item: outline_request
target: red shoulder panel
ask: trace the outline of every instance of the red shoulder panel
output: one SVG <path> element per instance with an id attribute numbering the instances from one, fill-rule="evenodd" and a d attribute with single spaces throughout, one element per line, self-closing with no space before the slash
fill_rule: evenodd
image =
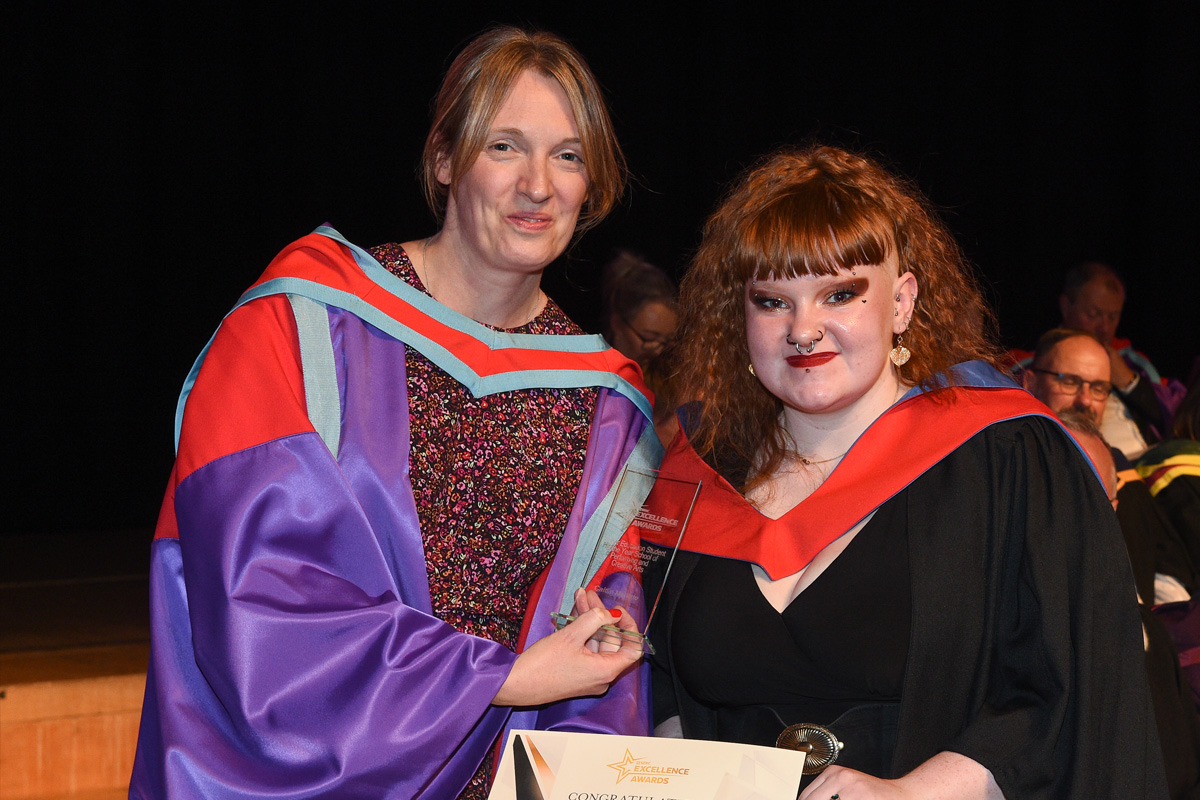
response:
<path id="1" fill-rule="evenodd" d="M 213 341 L 186 403 L 175 470 L 175 485 L 203 465 L 215 459 L 280 437 L 313 430 L 307 415 L 296 325 L 290 304 L 283 294 L 257 299 L 235 310 L 224 320 Z"/>

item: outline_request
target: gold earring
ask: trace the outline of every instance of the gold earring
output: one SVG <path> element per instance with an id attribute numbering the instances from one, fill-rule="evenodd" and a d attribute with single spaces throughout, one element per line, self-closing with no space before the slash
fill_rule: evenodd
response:
<path id="1" fill-rule="evenodd" d="M 751 375 L 756 377 L 756 373 L 754 369 L 753 363 L 749 363 L 748 366 L 748 370 Z"/>
<path id="2" fill-rule="evenodd" d="M 902 336 L 898 334 L 896 345 L 889 353 L 889 359 L 896 367 L 900 367 L 907 363 L 910 359 L 912 354 L 910 350 L 903 345 Z"/>

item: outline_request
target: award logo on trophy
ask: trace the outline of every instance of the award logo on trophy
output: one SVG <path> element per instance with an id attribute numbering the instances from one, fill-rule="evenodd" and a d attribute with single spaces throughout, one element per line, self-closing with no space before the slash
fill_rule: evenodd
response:
<path id="1" fill-rule="evenodd" d="M 641 647 L 649 654 L 656 652 L 644 633 L 653 617 L 673 561 L 701 488 L 702 482 L 681 479 L 656 470 L 628 467 L 621 474 L 590 557 L 577 583 L 569 582 L 568 597 L 573 597 L 575 585 L 595 592 L 609 609 L 622 608 L 631 615 L 642 633 L 624 630 L 614 625 L 603 626 L 606 635 Z M 652 601 L 644 595 L 642 577 L 652 573 L 659 588 Z M 551 615 L 559 629 L 575 618 L 564 610 Z"/>

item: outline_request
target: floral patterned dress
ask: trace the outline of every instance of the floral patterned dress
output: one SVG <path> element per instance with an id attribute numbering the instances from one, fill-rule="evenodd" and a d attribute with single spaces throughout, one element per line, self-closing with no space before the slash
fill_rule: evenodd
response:
<path id="1" fill-rule="evenodd" d="M 477 397 L 411 346 L 406 355 L 411 439 L 411 480 L 423 538 L 433 613 L 458 630 L 498 642 L 515 650 L 531 586 L 555 555 L 581 482 L 586 448 L 598 390 L 537 388 Z M 532 322 L 505 332 L 562 335 L 583 333 L 552 300 Z M 402 246 L 393 243 L 371 248 L 371 254 L 393 274 L 428 295 Z M 461 798 L 484 798 L 490 781 L 491 759 L 482 764 Z"/>

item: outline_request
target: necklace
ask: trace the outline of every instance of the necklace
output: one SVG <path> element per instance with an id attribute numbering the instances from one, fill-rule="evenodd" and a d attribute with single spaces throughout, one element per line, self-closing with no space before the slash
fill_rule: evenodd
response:
<path id="1" fill-rule="evenodd" d="M 421 249 L 421 269 L 417 270 L 414 264 L 414 268 L 425 289 L 432 298 L 433 292 L 430 286 L 427 264 L 427 246 L 431 237 L 427 237 L 422 240 Z M 420 274 L 424 271 L 424 275 Z"/>
<path id="2" fill-rule="evenodd" d="M 430 240 L 436 237 L 427 237 L 421 241 L 420 256 L 420 269 L 414 261 L 413 269 L 425 290 L 433 299 L 438 300 L 431 283 L 432 274 L 428 268 L 427 249 Z M 509 330 L 522 327 L 530 323 L 537 318 L 542 309 L 545 299 L 543 292 L 538 288 L 531 297 L 531 304 L 521 317 L 523 321 L 516 325 L 511 326 L 503 325 L 488 325 L 500 330 Z"/>
<path id="3" fill-rule="evenodd" d="M 797 457 L 802 466 L 812 466 L 831 462 L 841 458 L 848 453 L 848 450 L 840 454 L 829 458 L 818 460 L 812 460 L 802 456 L 797 456 Z"/>

